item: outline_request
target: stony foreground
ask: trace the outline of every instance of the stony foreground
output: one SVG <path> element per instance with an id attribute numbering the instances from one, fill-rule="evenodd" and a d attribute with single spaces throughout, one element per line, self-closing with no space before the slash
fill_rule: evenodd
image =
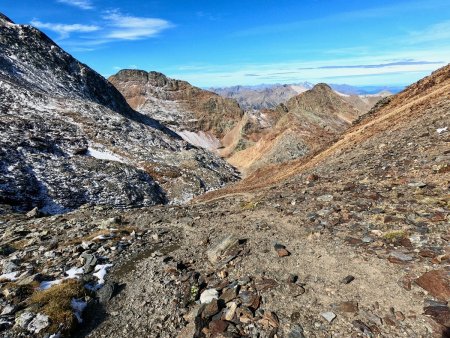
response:
<path id="1" fill-rule="evenodd" d="M 47 316 L 40 304 L 30 304 L 30 297 L 24 293 L 24 286 L 64 277 L 64 271 L 74 267 L 82 268 L 76 278 L 90 285 L 100 282 L 93 269 L 98 265 L 113 264 L 101 289 L 81 296 L 89 305 L 83 314 L 84 322 L 72 331 L 76 336 L 103 337 L 240 337 L 428 337 L 444 337 L 450 325 L 450 312 L 446 301 L 450 298 L 449 268 L 448 200 L 436 196 L 441 192 L 424 184 L 397 186 L 398 200 L 384 200 L 388 194 L 368 184 L 344 185 L 325 195 L 326 177 L 306 177 L 302 188 L 269 189 L 259 193 L 239 195 L 189 207 L 155 208 L 132 210 L 121 215 L 111 210 L 85 209 L 74 213 L 47 218 L 13 219 L 4 218 L 2 246 L 3 268 L 26 274 L 15 281 L 2 283 L 2 327 L 5 337 L 30 336 L 35 327 L 23 324 L 23 312 Z M 50 317 L 36 337 L 55 327 Z M 392 223 L 404 225 L 395 230 Z M 200 304 L 206 299 L 212 302 Z"/>

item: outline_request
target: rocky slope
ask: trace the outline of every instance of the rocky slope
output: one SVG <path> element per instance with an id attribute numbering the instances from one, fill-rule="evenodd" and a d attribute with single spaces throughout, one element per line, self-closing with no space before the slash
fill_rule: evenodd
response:
<path id="1" fill-rule="evenodd" d="M 2 117 L 0 124 L 0 210 L 16 209 L 27 210 L 37 207 L 45 212 L 54 213 L 67 211 L 87 203 L 113 205 L 119 207 L 142 206 L 170 202 L 181 202 L 210 189 L 215 189 L 236 178 L 234 170 L 222 160 L 183 141 L 178 135 L 155 120 L 131 109 L 121 94 L 100 75 L 65 52 L 40 31 L 30 26 L 16 25 L 2 15 L 0 19 L 0 109 Z"/>
<path id="2" fill-rule="evenodd" d="M 243 173 L 248 173 L 272 163 L 281 163 L 305 156 L 325 146 L 334 140 L 351 125 L 352 121 L 364 112 L 347 102 L 347 97 L 343 97 L 337 94 L 326 84 L 318 84 L 311 89 L 292 98 L 285 104 L 280 104 L 275 110 L 266 110 L 262 112 L 263 120 L 268 127 L 247 128 L 248 139 L 255 143 L 247 142 L 245 149 L 236 152 L 229 158 L 229 162 L 238 167 Z M 261 125 L 260 121 L 255 125 Z"/>
<path id="3" fill-rule="evenodd" d="M 140 70 L 122 70 L 108 79 L 124 96 L 131 107 L 146 115 L 161 121 L 175 130 L 186 140 L 197 146 L 213 150 L 220 147 L 220 139 L 242 118 L 243 112 L 237 103 L 233 100 L 224 98 L 214 93 L 195 87 L 184 81 L 171 79 L 158 72 L 147 72 Z"/>
<path id="4" fill-rule="evenodd" d="M 88 337 L 125 337 L 148 336 L 171 337 L 368 337 L 420 337 L 442 338 L 450 336 L 450 232 L 449 175 L 450 65 L 379 105 L 347 130 L 339 140 L 326 149 L 303 159 L 261 170 L 235 185 L 208 194 L 184 206 L 159 206 L 121 212 L 115 209 L 87 207 L 64 215 L 41 218 L 27 218 L 22 215 L 0 215 L 2 274 L 0 278 L 0 328 L 5 337 L 41 336 L 58 331 L 67 335 L 70 327 L 78 327 L 73 336 Z M 47 300 L 51 294 L 74 301 L 78 310 L 85 301 L 88 305 L 81 315 L 85 322 L 78 325 L 69 303 L 61 301 L 54 305 Z M 72 286 L 86 284 L 90 289 L 82 292 Z M 56 316 L 54 308 L 64 311 L 67 317 Z M 45 290 L 38 289 L 49 285 L 49 281 L 60 283 Z M 106 277 L 99 271 L 107 271 Z"/>

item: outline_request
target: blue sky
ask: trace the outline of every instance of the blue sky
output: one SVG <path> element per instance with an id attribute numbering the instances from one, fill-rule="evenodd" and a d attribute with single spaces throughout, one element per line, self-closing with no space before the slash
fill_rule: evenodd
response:
<path id="1" fill-rule="evenodd" d="M 67 51 L 105 76 L 111 75 L 123 68 L 134 68 L 160 71 L 171 77 L 186 80 L 200 87 L 276 83 L 315 82 L 344 83 L 354 85 L 402 85 L 409 84 L 450 62 L 450 0 L 371 1 L 341 0 L 278 1 L 258 0 L 235 1 L 187 0 L 136 1 L 114 0 L 3 0 L 0 10 L 18 24 L 32 24 L 45 32 Z"/>

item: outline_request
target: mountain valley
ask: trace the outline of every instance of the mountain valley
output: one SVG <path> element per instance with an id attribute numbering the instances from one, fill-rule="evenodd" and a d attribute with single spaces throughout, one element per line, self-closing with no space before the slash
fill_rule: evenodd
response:
<path id="1" fill-rule="evenodd" d="M 265 87 L 236 87 L 205 90 L 155 71 L 124 69 L 106 79 L 86 65 L 76 60 L 36 27 L 16 24 L 0 13 L 0 335 L 5 338 L 26 337 L 52 338 L 65 337 L 199 337 L 323 338 L 334 337 L 450 337 L 450 64 L 398 92 L 358 92 L 347 86 L 303 83 Z"/>

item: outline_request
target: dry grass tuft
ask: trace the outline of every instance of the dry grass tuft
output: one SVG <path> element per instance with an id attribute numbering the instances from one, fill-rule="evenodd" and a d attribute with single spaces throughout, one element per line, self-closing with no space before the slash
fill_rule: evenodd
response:
<path id="1" fill-rule="evenodd" d="M 80 298 L 86 295 L 86 291 L 78 280 L 72 279 L 64 280 L 60 285 L 55 285 L 46 290 L 40 291 L 36 291 L 29 300 L 30 304 L 36 305 L 39 307 L 39 311 L 50 317 L 51 324 L 47 332 L 55 332 L 59 331 L 64 332 L 71 332 L 77 323 L 71 304 L 72 298 Z"/>
<path id="2" fill-rule="evenodd" d="M 399 241 L 407 237 L 407 235 L 406 231 L 402 230 L 393 230 L 395 231 L 391 231 L 384 234 L 383 237 L 386 241 L 394 243 Z"/>
<path id="3" fill-rule="evenodd" d="M 241 205 L 240 204 L 242 210 L 254 210 L 259 205 L 260 201 L 249 201 L 245 202 L 242 202 Z"/>

